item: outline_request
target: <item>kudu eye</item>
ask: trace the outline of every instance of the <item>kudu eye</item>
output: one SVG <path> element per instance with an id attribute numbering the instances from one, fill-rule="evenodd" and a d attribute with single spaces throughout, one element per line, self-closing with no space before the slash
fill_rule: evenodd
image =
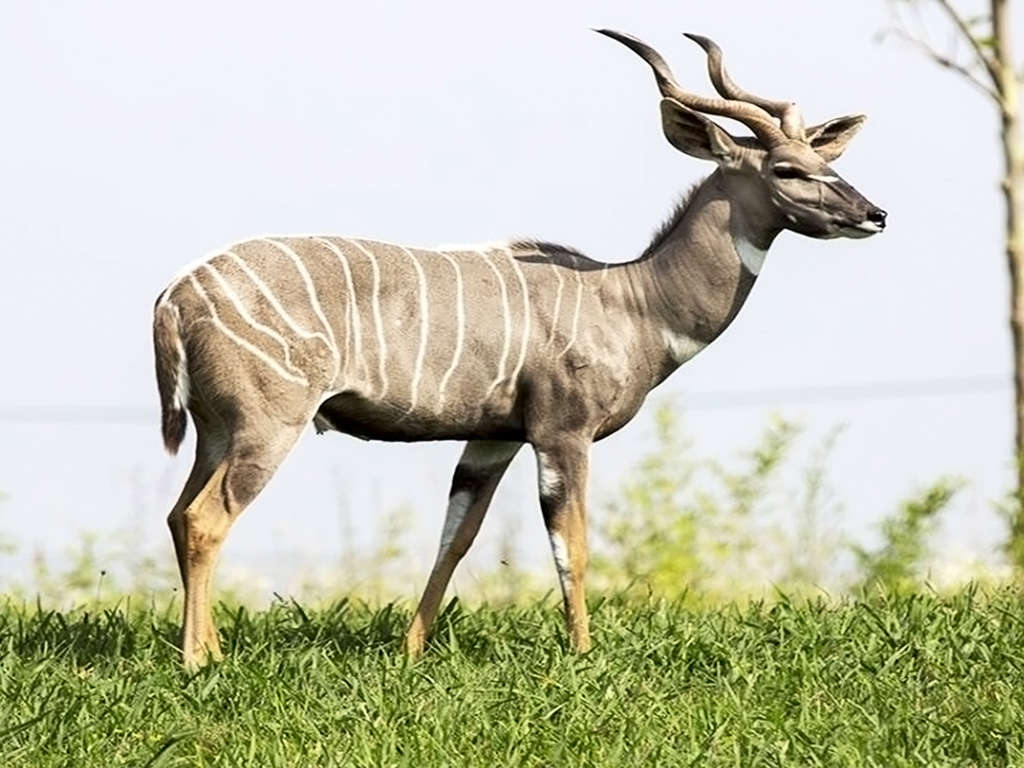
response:
<path id="1" fill-rule="evenodd" d="M 773 172 L 777 178 L 784 179 L 793 179 L 804 178 L 805 174 L 798 168 L 789 164 L 780 164 L 773 166 Z"/>

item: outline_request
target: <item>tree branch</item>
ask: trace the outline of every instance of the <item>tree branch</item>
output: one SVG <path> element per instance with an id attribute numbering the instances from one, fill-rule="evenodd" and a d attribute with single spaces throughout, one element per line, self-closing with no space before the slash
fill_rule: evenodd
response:
<path id="1" fill-rule="evenodd" d="M 999 73 L 996 63 L 979 42 L 970 29 L 965 21 L 957 12 L 950 0 L 935 0 L 971 47 L 978 60 L 985 68 L 991 78 L 994 85 L 998 86 L 999 80 Z"/>
<path id="2" fill-rule="evenodd" d="M 899 28 L 891 28 L 889 33 L 894 35 L 918 48 L 936 63 L 941 66 L 951 70 L 964 77 L 968 83 L 998 103 L 1000 99 L 998 92 L 979 77 L 975 72 L 934 48 L 932 45 Z"/>

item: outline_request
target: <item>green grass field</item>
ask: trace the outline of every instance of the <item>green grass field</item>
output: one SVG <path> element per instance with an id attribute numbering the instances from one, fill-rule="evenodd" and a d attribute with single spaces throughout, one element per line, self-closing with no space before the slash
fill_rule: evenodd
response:
<path id="1" fill-rule="evenodd" d="M 59 613 L 8 605 L 0 609 L 0 766 L 33 766 L 509 765 L 905 766 L 1024 766 L 1024 610 L 1016 590 L 968 591 L 956 595 L 883 598 L 837 605 L 795 603 L 695 610 L 669 604 L 593 601 L 594 652 L 580 658 L 567 653 L 554 601 L 522 608 L 448 609 L 426 657 L 412 664 L 398 650 L 408 612 L 393 607 L 374 610 L 344 602 L 316 612 L 284 603 L 261 612 L 221 609 L 219 619 L 228 660 L 191 675 L 179 668 L 175 646 L 177 611 L 123 609 Z"/>

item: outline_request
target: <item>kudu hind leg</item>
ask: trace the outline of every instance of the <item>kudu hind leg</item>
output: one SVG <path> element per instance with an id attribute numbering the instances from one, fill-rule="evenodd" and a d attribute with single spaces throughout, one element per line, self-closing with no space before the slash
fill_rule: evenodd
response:
<path id="1" fill-rule="evenodd" d="M 196 421 L 197 435 L 195 460 L 183 490 L 167 518 L 184 591 L 182 641 L 185 663 L 192 667 L 203 655 L 200 639 L 207 637 L 211 631 L 205 624 L 206 618 L 201 612 L 197 613 L 196 595 L 199 590 L 196 580 L 197 574 L 193 564 L 196 558 L 195 526 L 193 522 L 197 515 L 197 510 L 207 503 L 208 497 L 217 490 L 222 479 L 224 462 L 228 441 L 226 434 L 221 434 Z"/>
<path id="2" fill-rule="evenodd" d="M 562 592 L 565 617 L 571 648 L 583 653 L 590 649 L 589 619 L 585 599 L 585 572 L 588 556 L 586 517 L 586 500 L 589 451 L 584 447 L 547 449 L 535 448 L 537 458 L 539 492 L 542 511 Z"/>
<path id="3" fill-rule="evenodd" d="M 219 659 L 221 655 L 216 629 L 213 623 L 209 597 L 212 574 L 217 552 L 229 526 L 223 498 L 223 481 L 227 466 L 226 460 L 221 460 L 196 498 L 182 511 L 175 535 L 176 545 L 179 538 L 183 543 L 180 547 L 179 564 L 185 593 L 182 629 L 182 648 L 184 664 L 189 667 L 199 666 L 211 658 Z"/>
<path id="4" fill-rule="evenodd" d="M 270 479 L 301 433 L 302 427 L 282 427 L 235 434 L 220 460 L 213 467 L 200 491 L 183 508 L 176 507 L 169 520 L 178 554 L 185 594 L 182 639 L 183 660 L 186 666 L 194 667 L 221 656 L 218 635 L 212 617 L 211 589 L 213 572 L 220 549 L 232 524 Z"/>
<path id="5" fill-rule="evenodd" d="M 454 471 L 442 536 L 436 560 L 406 636 L 406 649 L 409 654 L 415 656 L 420 654 L 454 570 L 475 539 L 494 493 L 502 477 L 521 444 L 512 442 L 472 441 L 467 444 Z"/>
<path id="6" fill-rule="evenodd" d="M 211 439 L 201 431 L 196 446 L 196 453 L 193 465 L 184 487 L 179 497 L 168 516 L 167 520 L 175 550 L 176 557 L 182 579 L 186 578 L 187 540 L 184 512 L 198 497 L 208 483 L 214 472 L 223 459 L 226 443 Z"/>

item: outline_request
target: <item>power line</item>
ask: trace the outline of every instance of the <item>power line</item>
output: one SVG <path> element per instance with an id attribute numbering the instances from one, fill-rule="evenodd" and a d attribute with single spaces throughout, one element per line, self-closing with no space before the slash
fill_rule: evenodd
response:
<path id="1" fill-rule="evenodd" d="M 926 379 L 882 381 L 848 384 L 754 390 L 681 393 L 679 397 L 687 409 L 696 410 L 725 409 L 768 405 L 791 404 L 809 405 L 836 402 L 872 401 L 894 399 L 957 396 L 992 393 L 1008 390 L 1012 384 L 1012 378 L 1008 375 L 982 375 Z"/>
<path id="2" fill-rule="evenodd" d="M 0 407 L 0 422 L 30 424 L 75 425 L 119 425 L 134 426 L 159 424 L 159 411 L 157 406 L 149 407 L 98 406 L 80 405 L 72 406 L 56 405 L 32 405 L 28 406 L 8 406 Z"/>
<path id="3" fill-rule="evenodd" d="M 726 390 L 680 393 L 678 397 L 687 410 L 733 409 L 773 405 L 793 404 L 810 405 L 837 402 L 851 402 L 914 398 L 961 396 L 1008 391 L 1013 381 L 1009 374 L 880 381 L 807 387 L 789 387 L 752 390 Z M 20 424 L 85 426 L 91 425 L 138 426 L 152 427 L 160 423 L 156 404 L 150 407 L 134 406 L 43 405 L 37 406 L 0 406 L 0 422 Z"/>

